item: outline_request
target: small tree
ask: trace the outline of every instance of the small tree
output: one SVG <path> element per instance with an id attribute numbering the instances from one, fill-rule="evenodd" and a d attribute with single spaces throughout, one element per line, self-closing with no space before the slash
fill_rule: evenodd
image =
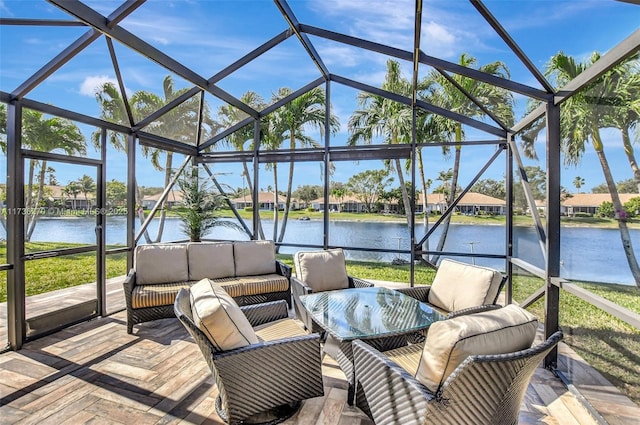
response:
<path id="1" fill-rule="evenodd" d="M 191 242 L 199 242 L 203 236 L 207 235 L 214 227 L 221 226 L 242 230 L 236 223 L 226 220 L 220 218 L 218 211 L 224 200 L 224 196 L 219 193 L 214 193 L 209 187 L 206 180 L 202 180 L 198 178 L 197 173 L 182 177 L 176 181 L 182 194 L 183 199 L 181 208 L 176 211 L 182 222 L 181 228 L 184 234 L 188 236 Z"/>
<path id="2" fill-rule="evenodd" d="M 624 209 L 627 213 L 627 217 L 632 218 L 640 217 L 640 197 L 634 197 L 624 204 Z"/>
<path id="3" fill-rule="evenodd" d="M 106 183 L 106 187 L 107 205 L 111 207 L 115 206 L 119 206 L 126 205 L 127 188 L 126 183 L 113 179 Z"/>
<path id="4" fill-rule="evenodd" d="M 613 218 L 615 214 L 613 203 L 609 201 L 604 201 L 599 207 L 597 211 L 597 215 L 600 217 L 609 218 Z"/>
<path id="5" fill-rule="evenodd" d="M 366 170 L 351 177 L 346 184 L 347 187 L 362 204 L 364 204 L 367 212 L 373 212 L 376 203 L 381 194 L 385 191 L 386 187 L 393 182 L 393 178 L 389 177 L 389 172 L 386 170 Z"/>

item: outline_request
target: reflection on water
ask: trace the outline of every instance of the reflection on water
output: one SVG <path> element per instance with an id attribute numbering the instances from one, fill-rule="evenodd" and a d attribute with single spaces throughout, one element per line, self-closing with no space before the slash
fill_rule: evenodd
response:
<path id="1" fill-rule="evenodd" d="M 563 227 L 561 234 L 561 276 L 571 279 L 634 285 L 621 244 L 618 229 Z M 380 249 L 409 249 L 410 236 L 406 224 L 373 222 L 343 221 L 329 223 L 329 245 L 334 246 L 345 246 Z M 497 225 L 460 225 L 452 224 L 444 251 L 500 255 L 505 255 L 505 227 Z M 95 244 L 95 218 L 40 218 L 31 241 L 50 241 Z M 544 265 L 541 248 L 533 227 L 514 227 L 514 255 L 540 267 Z M 284 243 L 323 245 L 323 222 L 319 220 L 302 221 L 289 220 Z M 126 244 L 126 216 L 108 216 L 106 222 L 106 243 L 111 244 Z M 407 254 L 368 252 L 350 250 L 346 254 L 349 259 L 390 262 L 396 258 L 410 260 Z M 179 218 L 167 218 L 162 241 L 186 240 L 186 236 L 181 232 Z M 226 227 L 216 227 L 208 237 L 212 239 L 247 240 L 247 235 Z M 504 269 L 504 260 L 476 258 L 476 264 Z M 631 229 L 632 245 L 640 248 L 640 229 Z M 441 232 L 438 228 L 430 238 L 430 248 L 435 248 Z M 263 224 L 265 235 L 272 235 L 272 221 L 264 219 Z M 426 233 L 425 227 L 416 225 L 416 240 L 420 240 Z M 155 219 L 149 227 L 150 236 L 155 237 L 158 223 Z M 295 247 L 283 247 L 280 253 L 291 254 L 300 249 Z M 5 238 L 4 230 L 0 229 L 0 238 Z M 462 260 L 472 262 L 471 258 Z"/>

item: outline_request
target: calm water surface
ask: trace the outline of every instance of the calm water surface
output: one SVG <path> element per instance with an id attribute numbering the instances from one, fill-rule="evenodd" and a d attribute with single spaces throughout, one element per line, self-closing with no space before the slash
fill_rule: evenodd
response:
<path id="1" fill-rule="evenodd" d="M 633 280 L 622 248 L 618 229 L 563 227 L 561 234 L 561 275 L 569 279 L 633 285 Z M 342 222 L 330 222 L 329 245 L 389 249 L 409 249 L 409 233 L 406 224 L 373 222 Z M 492 225 L 462 225 L 452 224 L 444 251 L 503 255 L 505 247 L 505 227 Z M 95 244 L 94 217 L 80 218 L 40 218 L 31 241 L 54 241 Z M 284 242 L 295 244 L 323 244 L 323 222 L 319 220 L 302 221 L 290 220 L 287 225 L 287 230 Z M 514 255 L 541 267 L 543 263 L 541 248 L 532 227 L 515 227 L 514 232 Z M 111 216 L 107 218 L 106 235 L 107 244 L 126 244 L 126 218 L 122 216 Z M 351 250 L 347 252 L 348 258 L 361 260 L 390 261 L 398 257 L 409 260 L 408 254 L 367 252 Z M 169 241 L 186 239 L 180 228 L 180 221 L 176 218 L 167 218 L 162 240 Z M 207 238 L 216 239 L 247 240 L 249 236 L 231 229 L 219 226 Z M 476 263 L 504 270 L 504 260 L 477 258 Z M 640 258 L 640 229 L 631 229 L 631 235 L 636 254 Z M 273 221 L 264 220 L 263 225 L 266 239 L 273 239 Z M 430 248 L 435 249 L 440 233 L 439 229 L 430 237 Z M 416 232 L 418 241 L 426 233 L 424 227 L 416 225 Z M 153 222 L 149 227 L 152 238 L 156 236 L 157 222 Z M 293 253 L 301 248 L 283 247 L 281 253 Z M 3 230 L 0 237 L 4 237 Z"/>

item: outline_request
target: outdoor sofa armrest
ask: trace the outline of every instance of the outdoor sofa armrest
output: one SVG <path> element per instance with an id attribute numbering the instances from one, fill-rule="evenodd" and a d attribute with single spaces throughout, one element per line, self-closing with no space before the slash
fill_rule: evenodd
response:
<path id="1" fill-rule="evenodd" d="M 445 318 L 449 319 L 460 316 L 477 313 L 485 311 L 494 310 L 502 308 L 504 306 L 497 304 L 488 304 L 486 305 L 476 306 L 458 310 L 450 312 Z"/>
<path id="2" fill-rule="evenodd" d="M 132 268 L 128 273 L 125 278 L 123 282 L 123 286 L 129 291 L 127 292 L 132 292 L 136 284 L 136 273 L 135 269 Z"/>
<path id="3" fill-rule="evenodd" d="M 284 299 L 275 301 L 257 304 L 242 306 L 240 308 L 250 323 L 253 328 L 262 324 L 286 318 L 288 317 L 288 304 Z"/>
<path id="4" fill-rule="evenodd" d="M 132 294 L 133 290 L 136 285 L 136 271 L 132 268 L 126 276 L 123 282 L 123 287 L 125 295 L 125 299 L 128 310 L 132 309 Z"/>
<path id="5" fill-rule="evenodd" d="M 321 357 L 320 338 L 318 334 L 311 334 L 255 344 L 232 350 L 212 354 L 219 378 L 216 382 L 223 382 L 229 405 L 229 412 L 243 412 L 237 417 L 245 417 L 263 410 L 265 406 L 276 406 L 295 401 L 324 395 L 321 365 Z M 251 395 L 256 395 L 254 400 Z"/>
<path id="6" fill-rule="evenodd" d="M 355 340 L 352 345 L 354 360 L 356 392 L 356 405 L 377 423 L 401 423 L 405 425 L 422 425 L 429 402 L 435 399 L 435 395 L 400 366 L 391 360 L 379 351 L 360 340 Z"/>
<path id="7" fill-rule="evenodd" d="M 395 290 L 416 299 L 421 302 L 428 303 L 427 299 L 428 299 L 429 292 L 431 287 L 430 285 L 419 285 L 421 286 L 407 287 L 399 288 Z"/>
<path id="8" fill-rule="evenodd" d="M 349 287 L 352 288 L 361 288 L 374 287 L 373 283 L 366 281 L 362 279 L 350 276 L 348 276 L 349 283 Z"/>
<path id="9" fill-rule="evenodd" d="M 286 264 L 278 260 L 276 260 L 276 273 L 289 279 L 292 277 L 292 268 Z"/>

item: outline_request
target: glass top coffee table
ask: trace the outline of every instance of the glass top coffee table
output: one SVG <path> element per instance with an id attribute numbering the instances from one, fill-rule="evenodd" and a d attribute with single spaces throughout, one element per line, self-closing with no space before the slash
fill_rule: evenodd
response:
<path id="1" fill-rule="evenodd" d="M 442 314 L 413 298 L 397 291 L 382 287 L 372 287 L 368 288 L 353 288 L 315 293 L 300 296 L 303 307 L 308 311 L 316 322 L 328 333 L 324 346 L 324 352 L 336 360 L 345 374 L 349 383 L 348 403 L 353 404 L 355 376 L 353 366 L 353 356 L 350 343 L 356 339 L 362 339 L 379 350 L 384 351 L 406 345 L 411 335 L 429 327 L 434 322 L 446 318 Z"/>

